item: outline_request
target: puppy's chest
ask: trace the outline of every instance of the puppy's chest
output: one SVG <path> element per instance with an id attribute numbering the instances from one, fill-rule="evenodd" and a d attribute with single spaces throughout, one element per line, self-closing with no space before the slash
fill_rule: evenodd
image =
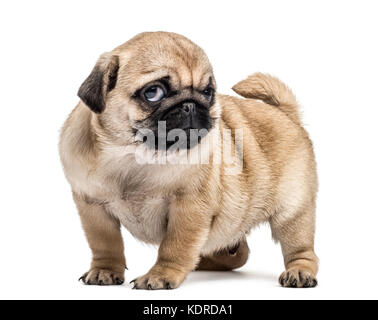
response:
<path id="1" fill-rule="evenodd" d="M 159 244 L 164 236 L 167 226 L 168 216 L 169 198 L 159 194 L 151 196 L 150 195 L 132 194 L 128 194 L 121 198 L 115 199 L 106 205 L 108 211 L 114 216 L 118 218 L 123 226 L 128 229 L 131 234 L 140 240 L 148 243 Z"/>

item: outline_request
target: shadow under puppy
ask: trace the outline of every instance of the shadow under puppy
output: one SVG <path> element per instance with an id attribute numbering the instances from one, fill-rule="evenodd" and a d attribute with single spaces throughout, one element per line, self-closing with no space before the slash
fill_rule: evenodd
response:
<path id="1" fill-rule="evenodd" d="M 268 75 L 255 74 L 237 84 L 233 89 L 245 99 L 218 94 L 212 68 L 204 51 L 185 37 L 173 33 L 155 32 L 140 34 L 112 51 L 102 55 L 89 76 L 79 89 L 80 101 L 63 126 L 60 143 L 60 154 L 66 176 L 72 187 L 73 195 L 93 256 L 90 270 L 81 277 L 85 284 L 108 285 L 123 283 L 126 264 L 120 228 L 121 224 L 140 240 L 159 245 L 158 259 L 147 274 L 134 280 L 134 287 L 138 289 L 168 289 L 178 287 L 192 270 L 232 270 L 245 264 L 249 251 L 245 236 L 252 228 L 263 222 L 270 222 L 273 238 L 281 244 L 286 270 L 279 279 L 283 287 L 315 287 L 318 267 L 314 246 L 315 205 L 317 187 L 316 167 L 311 140 L 301 124 L 295 96 L 281 81 Z M 159 123 L 164 123 L 166 130 L 180 129 L 189 137 L 192 129 L 207 130 L 193 145 L 187 145 L 184 149 L 189 156 L 211 140 L 216 141 L 211 150 L 209 163 L 140 163 L 134 154 L 141 143 L 136 137 L 141 130 L 147 129 L 154 134 L 157 144 L 147 146 L 146 151 L 157 156 L 161 144 L 170 147 L 176 142 L 159 133 Z M 227 173 L 228 164 L 214 161 L 214 150 L 222 152 L 226 148 L 222 139 L 212 139 L 229 130 L 234 133 L 236 129 L 242 130 L 243 142 L 231 139 L 231 150 L 240 154 L 241 171 L 233 174 Z"/>

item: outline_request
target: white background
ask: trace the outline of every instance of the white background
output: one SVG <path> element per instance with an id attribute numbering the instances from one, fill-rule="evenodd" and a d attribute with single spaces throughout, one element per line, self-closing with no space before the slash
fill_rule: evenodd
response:
<path id="1" fill-rule="evenodd" d="M 377 99 L 378 52 L 377 39 L 378 22 L 376 1 L 165 1 L 93 1 L 2 1 L 0 6 L 1 54 L 0 173 L 1 194 L 0 225 L 0 298 L 129 299 L 262 299 L 266 298 L 279 299 L 377 298 L 378 272 L 377 139 L 378 104 Z M 131 290 L 129 285 L 117 287 L 82 286 L 76 279 L 89 267 L 90 253 L 59 160 L 57 147 L 59 130 L 66 117 L 78 101 L 77 89 L 89 73 L 99 55 L 124 42 L 139 32 L 158 30 L 173 31 L 185 35 L 204 48 L 212 62 L 220 92 L 232 94 L 231 87 L 249 74 L 257 71 L 268 72 L 278 76 L 292 87 L 302 105 L 306 127 L 314 141 L 318 163 L 320 182 L 317 217 L 316 251 L 320 258 L 319 287 L 314 289 L 283 289 L 278 286 L 277 278 L 284 268 L 279 246 L 272 243 L 267 225 L 254 230 L 249 238 L 251 254 L 248 264 L 235 273 L 192 273 L 178 290 L 149 292 Z M 126 254 L 129 270 L 126 275 L 128 281 L 148 271 L 156 258 L 156 249 L 136 241 L 125 231 Z"/>

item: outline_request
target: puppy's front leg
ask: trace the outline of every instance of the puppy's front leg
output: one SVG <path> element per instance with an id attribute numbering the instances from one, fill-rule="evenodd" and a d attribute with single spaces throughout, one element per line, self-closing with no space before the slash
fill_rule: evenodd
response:
<path id="1" fill-rule="evenodd" d="M 200 252 L 207 239 L 211 224 L 211 217 L 210 212 L 201 201 L 197 199 L 177 199 L 170 205 L 168 222 L 166 234 L 160 246 L 157 260 L 155 264 L 147 274 L 134 280 L 134 289 L 147 289 L 151 290 L 158 289 L 170 289 L 177 288 L 191 271 L 195 269 L 200 257 Z"/>
<path id="2" fill-rule="evenodd" d="M 92 261 L 90 270 L 80 278 L 85 284 L 92 285 L 121 285 L 124 281 L 124 273 L 126 266 L 124 254 L 124 249 L 122 237 L 120 229 L 120 223 L 114 218 L 107 213 L 102 205 L 97 203 L 89 202 L 74 194 L 74 199 L 77 206 L 85 233 L 90 247 L 92 251 Z"/>

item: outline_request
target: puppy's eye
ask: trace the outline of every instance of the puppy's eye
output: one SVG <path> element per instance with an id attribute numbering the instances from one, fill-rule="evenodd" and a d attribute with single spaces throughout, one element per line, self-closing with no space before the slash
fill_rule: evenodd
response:
<path id="1" fill-rule="evenodd" d="M 151 102 L 157 102 L 161 100 L 165 97 L 165 93 L 162 87 L 155 85 L 146 89 L 143 94 L 144 94 L 145 99 Z"/>
<path id="2" fill-rule="evenodd" d="M 209 98 L 210 99 L 211 99 L 214 91 L 214 89 L 210 87 L 206 88 L 203 92 L 203 94 Z"/>

